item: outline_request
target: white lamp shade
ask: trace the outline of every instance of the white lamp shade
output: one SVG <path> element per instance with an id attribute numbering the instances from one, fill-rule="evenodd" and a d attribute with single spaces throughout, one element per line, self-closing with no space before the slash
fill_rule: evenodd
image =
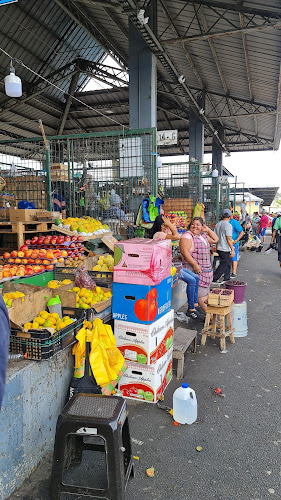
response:
<path id="1" fill-rule="evenodd" d="M 157 156 L 156 165 L 157 163 L 157 168 L 161 167 L 162 165 L 162 158 L 159 156 Z"/>
<path id="2" fill-rule="evenodd" d="M 212 177 L 214 178 L 218 177 L 218 170 L 217 169 L 213 169 L 212 172 Z"/>
<path id="3" fill-rule="evenodd" d="M 12 72 L 7 76 L 6 76 L 4 80 L 5 84 L 5 92 L 7 96 L 12 97 L 21 97 L 22 95 L 22 86 L 21 79 Z"/>

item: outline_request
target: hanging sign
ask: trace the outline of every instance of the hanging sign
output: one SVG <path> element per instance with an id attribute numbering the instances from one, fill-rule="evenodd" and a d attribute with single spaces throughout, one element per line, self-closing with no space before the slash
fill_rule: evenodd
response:
<path id="1" fill-rule="evenodd" d="M 165 130 L 163 131 L 157 131 L 157 145 L 161 146 L 162 145 L 168 145 L 177 144 L 178 140 L 178 130 Z"/>
<path id="2" fill-rule="evenodd" d="M 14 3 L 18 1 L 19 0 L 0 0 L 0 6 L 3 5 Z"/>

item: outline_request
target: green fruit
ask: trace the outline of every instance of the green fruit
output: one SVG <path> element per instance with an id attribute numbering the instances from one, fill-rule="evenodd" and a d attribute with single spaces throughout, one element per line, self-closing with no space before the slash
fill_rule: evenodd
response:
<path id="1" fill-rule="evenodd" d="M 153 401 L 153 393 L 149 391 L 145 391 L 147 392 L 144 392 L 144 397 L 146 401 Z"/>
<path id="2" fill-rule="evenodd" d="M 170 346 L 170 338 L 168 337 L 166 341 L 166 351 L 168 351 Z"/>
<path id="3" fill-rule="evenodd" d="M 144 391 L 141 389 L 138 390 L 138 395 L 144 396 Z"/>
<path id="4" fill-rule="evenodd" d="M 118 265 L 120 262 L 122 258 L 122 255 L 124 251 L 124 249 L 123 245 L 115 245 L 114 250 L 114 265 Z"/>
<path id="5" fill-rule="evenodd" d="M 54 224 L 55 222 L 55 225 L 59 226 L 59 225 L 63 224 L 62 223 L 61 219 L 55 219 Z"/>
<path id="6" fill-rule="evenodd" d="M 147 356 L 146 356 L 143 354 L 139 354 L 138 353 L 137 358 L 138 363 L 142 364 L 146 364 L 147 360 Z"/>

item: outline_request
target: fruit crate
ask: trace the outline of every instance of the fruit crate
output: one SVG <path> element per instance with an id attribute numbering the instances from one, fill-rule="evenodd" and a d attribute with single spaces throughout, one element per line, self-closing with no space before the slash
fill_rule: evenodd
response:
<path id="1" fill-rule="evenodd" d="M 93 278 L 97 286 L 108 288 L 112 288 L 113 278 L 113 272 L 87 271 L 89 275 Z M 55 266 L 54 273 L 54 279 L 61 281 L 65 279 L 70 279 L 75 282 L 75 271 L 79 268 L 65 267 Z"/>
<path id="2" fill-rule="evenodd" d="M 85 311 L 76 308 L 64 307 L 62 309 L 63 315 L 67 315 L 77 320 L 75 322 L 58 331 L 52 334 L 46 329 L 42 330 L 29 329 L 27 333 L 15 328 L 11 328 L 10 344 L 9 349 L 11 353 L 19 353 L 25 355 L 26 359 L 39 361 L 48 359 L 58 352 L 75 343 L 77 333 L 82 326 L 86 316 Z"/>
<path id="3" fill-rule="evenodd" d="M 233 290 L 228 290 L 216 288 L 215 288 L 211 290 L 211 291 L 208 295 L 208 305 L 213 306 L 221 307 L 230 306 L 233 302 L 234 298 L 234 294 Z"/>

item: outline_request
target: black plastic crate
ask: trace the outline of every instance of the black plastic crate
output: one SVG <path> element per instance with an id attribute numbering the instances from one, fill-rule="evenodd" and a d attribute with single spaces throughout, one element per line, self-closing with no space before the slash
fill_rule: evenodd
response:
<path id="1" fill-rule="evenodd" d="M 10 352 L 15 353 L 20 353 L 26 355 L 27 359 L 40 361 L 48 359 L 58 352 L 75 343 L 76 341 L 76 336 L 84 321 L 86 316 L 85 311 L 80 309 L 69 307 L 62 307 L 63 316 L 67 315 L 78 320 L 52 335 L 48 330 L 40 330 L 40 331 L 31 329 L 27 332 L 22 332 L 21 330 L 14 328 L 11 329 L 10 344 Z"/>
<path id="2" fill-rule="evenodd" d="M 113 278 L 113 272 L 97 271 L 87 271 L 89 275 L 93 278 L 97 286 L 108 288 L 112 288 Z M 75 271 L 78 268 L 67 267 L 63 267 L 55 266 L 54 271 L 54 279 L 61 281 L 65 279 L 71 279 L 73 282 L 75 279 Z M 102 278 L 97 276 L 103 274 Z"/>

